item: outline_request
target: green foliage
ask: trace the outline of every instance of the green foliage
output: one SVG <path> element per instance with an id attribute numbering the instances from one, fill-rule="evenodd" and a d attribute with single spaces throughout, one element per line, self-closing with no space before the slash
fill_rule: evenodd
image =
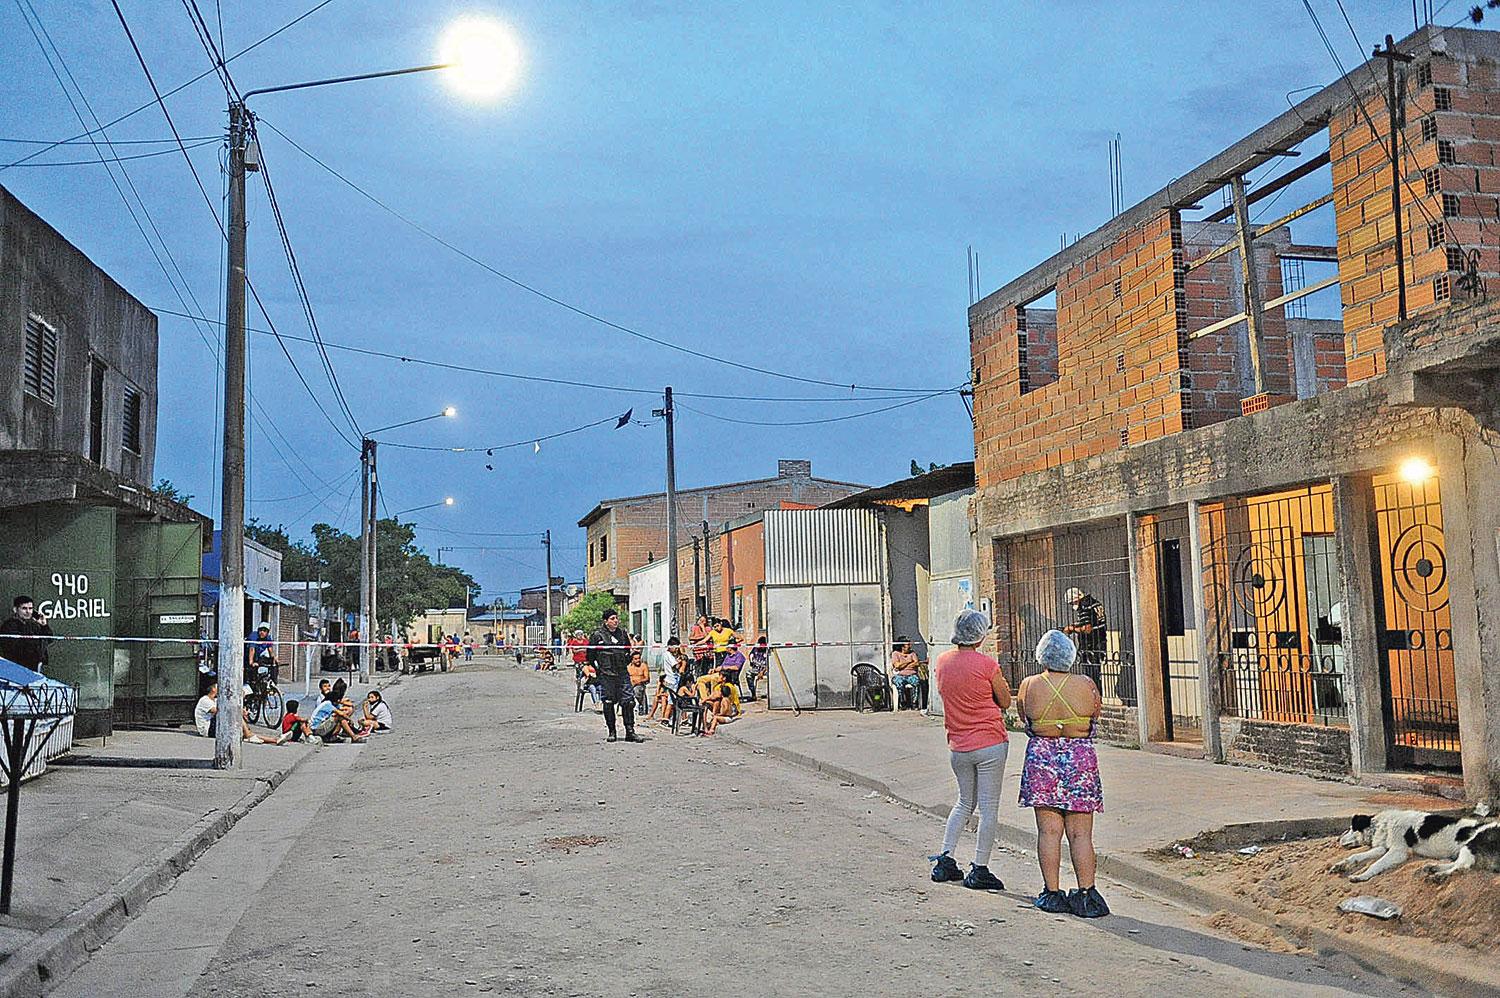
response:
<path id="1" fill-rule="evenodd" d="M 413 525 L 386 519 L 377 522 L 376 540 L 378 580 L 376 617 L 380 624 L 376 630 L 384 634 L 393 618 L 399 631 L 413 618 L 428 608 L 461 606 L 480 589 L 470 575 L 456 568 L 436 564 L 416 546 Z M 246 526 L 246 536 L 283 554 L 283 579 L 315 580 L 320 572 L 326 585 L 325 605 L 355 611 L 359 607 L 360 539 L 323 522 L 312 526 L 313 544 L 291 541 L 284 526 L 271 527 L 252 519 Z"/>
<path id="2" fill-rule="evenodd" d="M 158 498 L 186 505 L 196 496 L 181 491 L 170 479 L 162 478 L 157 481 L 155 485 L 146 490 L 148 494 Z"/>
<path id="3" fill-rule="evenodd" d="M 613 595 L 605 591 L 596 591 L 585 594 L 571 611 L 560 618 L 559 627 L 564 635 L 570 634 L 575 630 L 581 630 L 587 635 L 591 635 L 601 627 L 604 614 L 607 610 L 619 608 Z"/>

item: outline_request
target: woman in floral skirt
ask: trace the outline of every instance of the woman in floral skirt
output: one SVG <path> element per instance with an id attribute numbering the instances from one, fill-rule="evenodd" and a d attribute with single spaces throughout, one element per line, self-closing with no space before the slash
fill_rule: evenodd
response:
<path id="1" fill-rule="evenodd" d="M 1109 908 L 1095 886 L 1096 855 L 1092 841 L 1093 815 L 1104 807 L 1093 734 L 1102 704 L 1098 688 L 1090 678 L 1070 672 L 1078 654 L 1072 639 L 1059 631 L 1050 629 L 1041 639 L 1034 655 L 1045 671 L 1022 680 L 1017 693 L 1017 709 L 1029 735 L 1022 772 L 1020 806 L 1033 808 L 1038 831 L 1038 857 L 1045 887 L 1033 902 L 1042 911 L 1092 918 L 1109 914 Z M 1066 835 L 1078 887 L 1065 895 L 1058 884 L 1062 836 Z"/>

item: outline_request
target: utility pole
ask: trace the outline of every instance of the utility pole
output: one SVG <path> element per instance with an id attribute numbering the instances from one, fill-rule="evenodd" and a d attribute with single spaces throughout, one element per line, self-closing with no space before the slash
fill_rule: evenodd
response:
<path id="1" fill-rule="evenodd" d="M 358 626 L 361 644 L 355 650 L 360 659 L 362 675 L 365 668 L 365 644 L 369 640 L 368 629 L 373 618 L 374 608 L 371 602 L 371 580 L 373 572 L 369 517 L 372 489 L 372 463 L 373 441 L 367 438 L 361 441 L 361 495 L 360 518 L 360 589 Z"/>
<path id="2" fill-rule="evenodd" d="M 220 532 L 220 590 L 218 628 L 218 687 L 214 766 L 218 770 L 241 766 L 244 606 L 245 436 L 246 306 L 246 225 L 245 200 L 248 111 L 238 100 L 229 105 L 229 215 L 225 323 L 222 497 Z"/>
<path id="3" fill-rule="evenodd" d="M 1407 318 L 1406 282 L 1404 268 L 1404 227 L 1402 215 L 1399 129 L 1404 123 L 1404 115 L 1400 111 L 1395 81 L 1395 66 L 1397 62 L 1410 63 L 1414 56 L 1396 51 L 1392 35 L 1387 34 L 1384 51 L 1378 47 L 1373 50 L 1373 57 L 1385 59 L 1387 68 L 1387 94 L 1388 104 L 1392 207 L 1395 223 L 1395 250 L 1398 292 L 1398 320 L 1404 322 Z"/>
<path id="4" fill-rule="evenodd" d="M 669 606 L 669 635 L 680 634 L 677 616 L 678 586 L 677 539 L 678 523 L 675 478 L 675 452 L 673 390 L 669 385 L 664 390 L 664 405 L 662 409 L 653 411 L 653 415 L 663 417 L 665 421 L 666 443 L 666 484 L 667 526 Z"/>
<path id="5" fill-rule="evenodd" d="M 547 578 L 544 604 L 545 632 L 545 647 L 551 649 L 553 641 L 552 597 L 552 545 L 549 528 L 544 533 L 542 542 L 546 552 L 546 574 Z"/>
<path id="6" fill-rule="evenodd" d="M 1237 174 L 1231 178 L 1231 186 L 1241 267 L 1242 287 L 1247 336 L 1251 357 L 1255 395 L 1267 392 L 1266 359 L 1262 309 L 1262 298 L 1254 244 L 1254 232 L 1248 213 L 1248 203 L 1243 175 Z"/>
<path id="7" fill-rule="evenodd" d="M 703 556 L 704 608 L 703 612 L 712 616 L 714 607 L 710 544 L 710 530 L 708 521 L 704 520 L 701 524 L 703 540 L 702 544 Z"/>
<path id="8" fill-rule="evenodd" d="M 700 541 L 696 535 L 692 537 L 694 578 L 693 606 L 696 614 L 701 615 L 706 612 L 703 601 L 702 592 L 700 550 Z"/>
<path id="9" fill-rule="evenodd" d="M 368 682 L 375 669 L 376 636 L 375 632 L 379 627 L 378 604 L 378 469 L 376 440 L 370 439 L 370 488 L 368 518 L 369 530 L 369 614 L 370 630 L 365 634 L 366 648 L 361 657 L 361 680 Z"/>

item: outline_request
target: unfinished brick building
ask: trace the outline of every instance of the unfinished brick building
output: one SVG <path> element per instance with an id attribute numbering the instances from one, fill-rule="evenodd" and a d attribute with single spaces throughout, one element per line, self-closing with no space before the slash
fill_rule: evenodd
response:
<path id="1" fill-rule="evenodd" d="M 1384 62 L 1359 67 L 969 309 L 976 420 L 978 575 L 995 612 L 995 650 L 1015 678 L 1032 669 L 1030 651 L 1043 629 L 1072 622 L 1069 589 L 1097 602 L 1108 625 L 1085 644 L 1083 669 L 1099 679 L 1108 706 L 1104 733 L 1118 741 L 1210 757 L 1365 778 L 1411 770 L 1475 797 L 1500 793 L 1500 726 L 1489 723 L 1500 689 L 1500 414 L 1500 307 L 1484 297 L 1500 288 L 1500 37 L 1487 31 L 1426 28 L 1397 45 L 1411 56 L 1397 89 L 1403 264 L 1398 267 Z M 1299 303 L 1336 286 L 1340 298 L 1330 319 L 1309 317 Z M 1279 197 L 1295 192 L 1280 216 L 1257 224 Z M 1302 265 L 1329 271 L 1308 282 Z"/>
<path id="2" fill-rule="evenodd" d="M 588 591 L 610 590 L 624 605 L 628 597 L 628 572 L 668 554 L 665 492 L 603 500 L 577 523 L 586 530 L 586 587 Z M 685 541 L 700 530 L 702 522 L 717 524 L 758 511 L 777 508 L 784 502 L 819 505 L 862 490 L 867 486 L 813 477 L 809 460 L 779 460 L 776 477 L 678 490 L 679 537 Z"/>

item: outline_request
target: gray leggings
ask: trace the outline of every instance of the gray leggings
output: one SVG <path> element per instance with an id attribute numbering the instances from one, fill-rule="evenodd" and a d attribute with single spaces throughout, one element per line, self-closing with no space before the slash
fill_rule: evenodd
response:
<path id="1" fill-rule="evenodd" d="M 1002 743 L 969 752 L 950 752 L 950 760 L 958 785 L 958 799 L 947 820 L 942 852 L 951 853 L 966 822 L 977 806 L 979 813 L 979 822 L 974 864 L 987 867 L 996 833 L 998 808 L 1009 743 Z"/>

